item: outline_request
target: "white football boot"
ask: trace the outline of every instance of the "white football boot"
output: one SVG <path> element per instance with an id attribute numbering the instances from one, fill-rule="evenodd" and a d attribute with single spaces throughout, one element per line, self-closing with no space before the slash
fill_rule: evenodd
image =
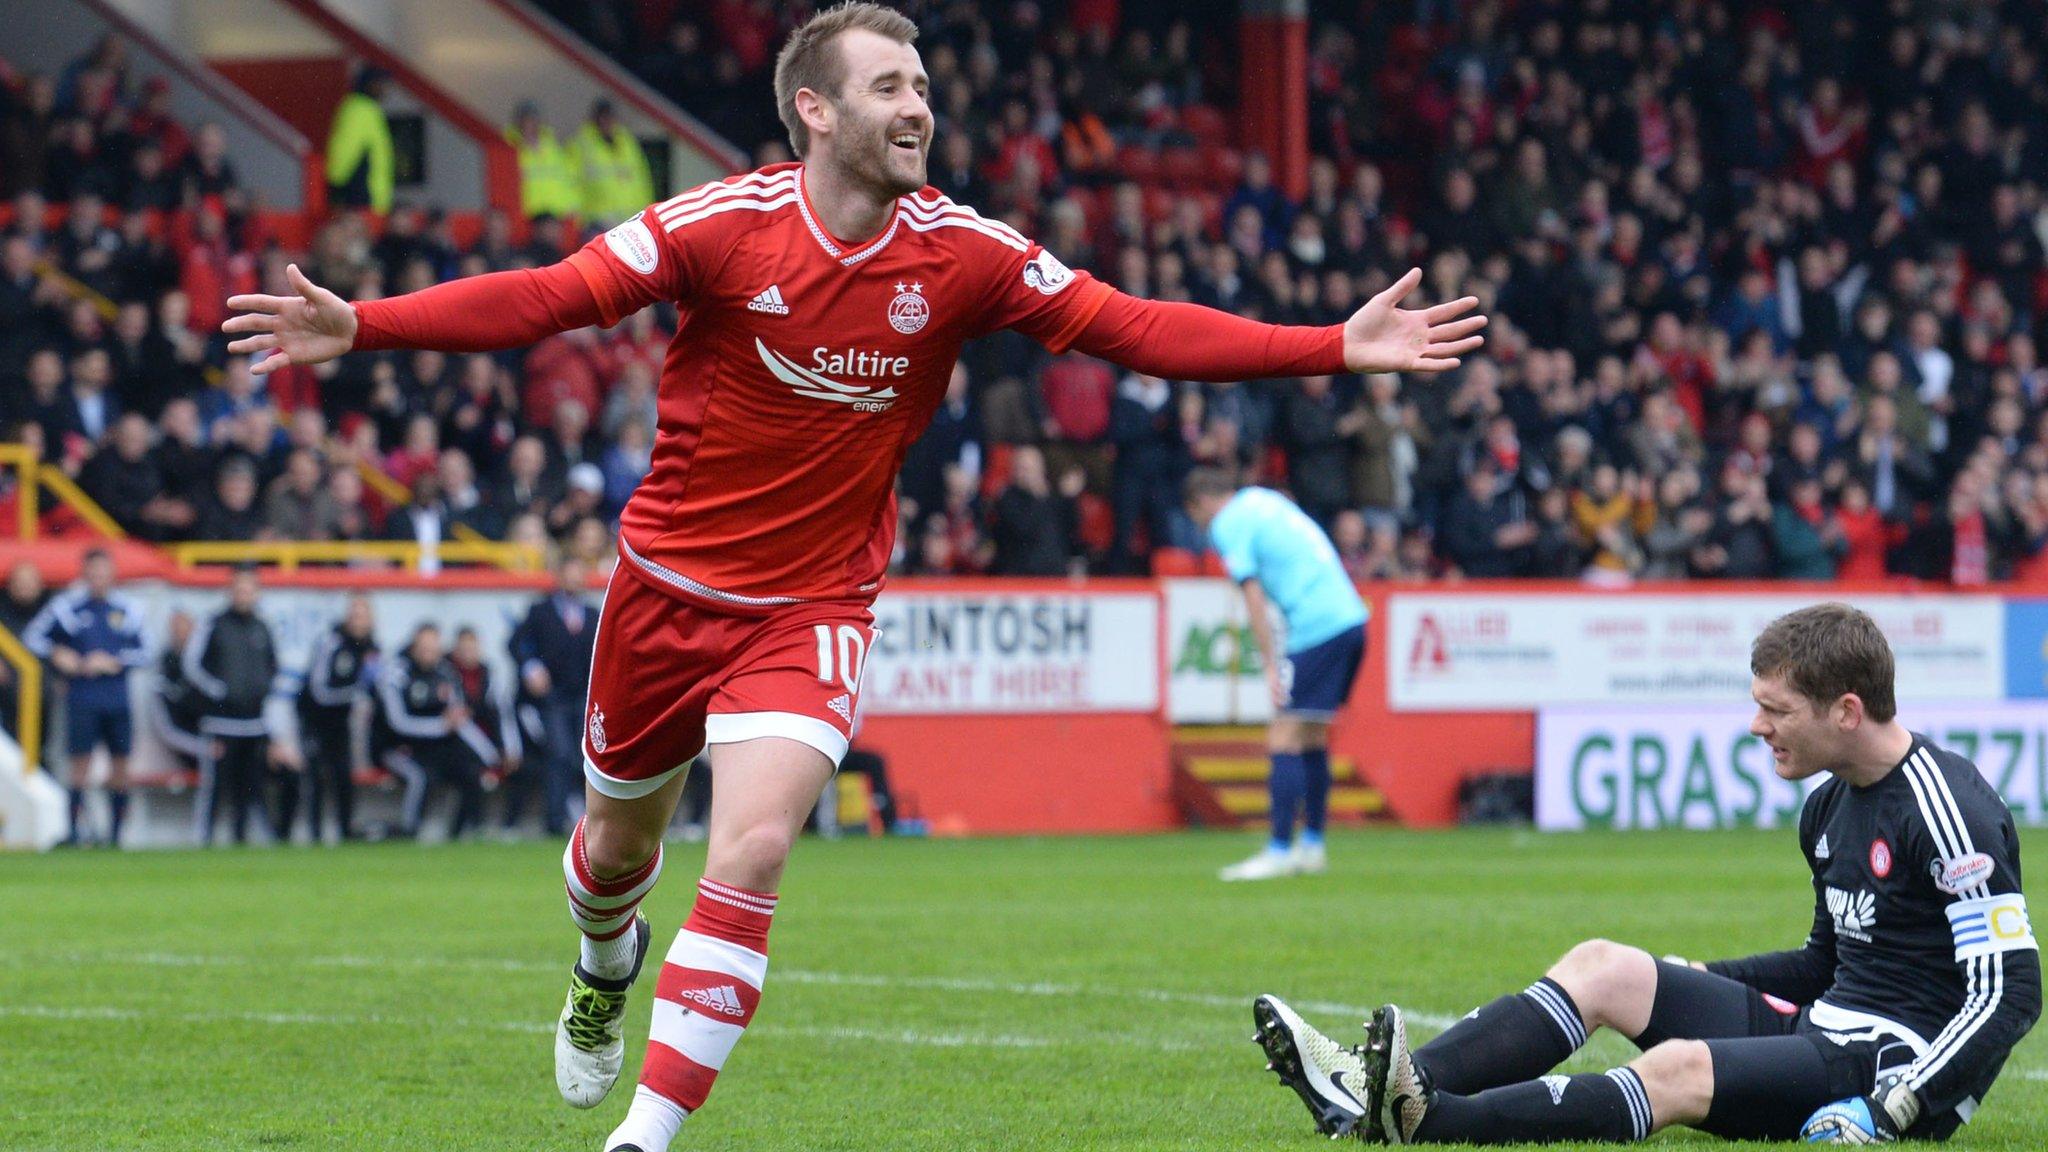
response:
<path id="1" fill-rule="evenodd" d="M 1414 1063 L 1405 1032 L 1405 1020 L 1398 1006 L 1386 1005 L 1376 1010 L 1367 1026 L 1368 1040 L 1362 1051 L 1370 1075 L 1365 1090 L 1370 1117 L 1368 1139 L 1394 1144 L 1409 1144 L 1426 1115 L 1433 1092 Z"/>
<path id="2" fill-rule="evenodd" d="M 1296 871 L 1294 853 L 1290 850 L 1278 850 L 1269 845 L 1252 857 L 1223 869 L 1219 873 L 1219 878 L 1227 882 L 1268 880 L 1282 878 L 1294 875 Z"/>
<path id="3" fill-rule="evenodd" d="M 1321 874 L 1327 871 L 1327 854 L 1324 844 L 1298 841 L 1292 850 L 1291 861 L 1295 874 L 1312 875 Z"/>
<path id="4" fill-rule="evenodd" d="M 1371 1113 L 1365 1097 L 1370 1074 L 1365 1059 L 1311 1027 L 1277 997 L 1265 994 L 1254 1001 L 1255 1038 L 1268 1056 L 1267 1069 L 1276 1073 L 1282 1083 L 1296 1092 L 1307 1107 L 1319 1132 L 1333 1139 L 1365 1131 L 1360 1126 L 1369 1122 Z"/>
<path id="5" fill-rule="evenodd" d="M 589 974 L 579 960 L 572 971 L 571 983 L 555 1036 L 555 1065 L 558 1088 L 564 1100 L 576 1108 L 591 1108 L 603 1101 L 619 1077 L 624 1055 L 622 1022 L 630 989 L 642 969 L 652 933 L 646 917 L 636 913 L 632 930 L 636 933 L 636 955 L 631 973 L 622 980 L 606 979 Z"/>

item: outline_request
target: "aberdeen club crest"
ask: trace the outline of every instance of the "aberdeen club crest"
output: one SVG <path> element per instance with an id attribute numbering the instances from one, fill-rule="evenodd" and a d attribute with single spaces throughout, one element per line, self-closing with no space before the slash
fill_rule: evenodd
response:
<path id="1" fill-rule="evenodd" d="M 922 293 L 922 282 L 909 283 L 899 282 L 895 285 L 897 294 L 888 307 L 888 318 L 892 328 L 899 333 L 907 335 L 913 334 L 925 327 L 930 318 L 930 308 Z"/>
<path id="2" fill-rule="evenodd" d="M 592 752 L 601 754 L 605 751 L 607 740 L 603 713 L 601 709 L 593 709 L 588 724 L 588 740 Z"/>

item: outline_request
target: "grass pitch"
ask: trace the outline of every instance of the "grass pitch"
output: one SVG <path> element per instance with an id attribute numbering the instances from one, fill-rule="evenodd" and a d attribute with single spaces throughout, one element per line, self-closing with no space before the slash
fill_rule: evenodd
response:
<path id="1" fill-rule="evenodd" d="M 1811 892 L 1790 832 L 1545 836 L 1524 832 L 1340 833 L 1325 877 L 1226 887 L 1212 872 L 1257 846 L 1254 838 L 1217 834 L 1091 839 L 805 842 L 783 888 L 764 1005 L 705 1110 L 687 1123 L 678 1149 L 1108 1149 L 1266 1150 L 1325 1146 L 1249 1040 L 1251 996 L 1273 990 L 1346 1039 L 1371 1005 L 1390 999 L 1427 1017 L 1450 1017 L 1530 980 L 1574 941 L 1597 934 L 1702 958 L 1797 944 L 1809 924 Z M 562 904 L 558 846 L 393 847 L 0 857 L 0 1150 L 215 1149 L 593 1150 L 623 1113 L 644 1041 L 651 979 L 629 1010 L 627 1078 L 604 1106 L 584 1114 L 560 1104 L 551 1079 L 551 1033 L 575 939 Z M 2015 1149 L 2048 1147 L 2048 1042 L 2037 1033 L 2022 1046 L 1960 1146 Z M 702 849 L 672 845 L 664 881 L 647 904 L 660 953 L 689 906 Z M 1625 1059 L 1627 1045 L 1604 1036 L 1575 1060 L 1587 1070 Z M 2039 877 L 2048 840 L 2036 831 L 2028 872 Z M 1674 1131 L 1662 1143 L 1706 1139 Z"/>

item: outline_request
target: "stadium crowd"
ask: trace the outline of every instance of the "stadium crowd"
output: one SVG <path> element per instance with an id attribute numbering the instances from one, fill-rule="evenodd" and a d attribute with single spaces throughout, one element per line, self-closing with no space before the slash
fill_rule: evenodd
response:
<path id="1" fill-rule="evenodd" d="M 922 46 L 939 120 L 932 182 L 1136 295 L 1195 301 L 1274 321 L 1334 324 L 1406 266 L 1423 265 L 1430 296 L 1479 295 L 1494 320 L 1487 354 L 1446 380 L 1327 378 L 1221 387 L 1151 379 L 1003 334 L 969 348 L 935 424 L 905 462 L 899 568 L 914 573 L 1142 572 L 1157 546 L 1200 547 L 1178 501 L 1179 478 L 1205 462 L 1284 488 L 1329 529 L 1357 577 L 1864 578 L 1895 574 L 1963 585 L 2048 577 L 2048 376 L 2040 357 L 2048 151 L 2042 3 L 1797 5 L 1676 0 L 1317 6 L 1308 74 L 1313 152 L 1302 197 L 1281 191 L 1268 158 L 1228 140 L 1234 6 L 1125 0 L 926 5 Z M 369 298 L 465 274 L 552 260 L 605 219 L 537 218 L 530 232 L 492 215 L 470 245 L 434 206 L 401 203 L 380 228 L 359 214 L 335 215 L 302 254 L 272 244 L 236 183 L 220 129 L 170 122 L 155 91 L 131 85 L 116 44 L 48 76 L 0 73 L 0 179 L 14 207 L 0 256 L 0 382 L 9 439 L 36 440 L 128 529 L 145 538 L 435 538 L 461 526 L 610 566 L 612 521 L 649 459 L 656 374 L 673 315 L 650 309 L 610 333 L 576 331 L 505 356 L 375 355 L 255 379 L 214 335 L 228 291 L 281 291 L 288 256 L 343 294 Z M 614 1 L 546 6 L 765 163 L 788 158 L 766 89 L 774 43 L 809 6 L 719 0 L 704 6 Z M 403 507 L 359 482 L 362 461 L 411 488 Z M 114 302 L 112 316 L 65 293 L 68 279 Z M 70 209 L 45 232 L 45 205 Z"/>

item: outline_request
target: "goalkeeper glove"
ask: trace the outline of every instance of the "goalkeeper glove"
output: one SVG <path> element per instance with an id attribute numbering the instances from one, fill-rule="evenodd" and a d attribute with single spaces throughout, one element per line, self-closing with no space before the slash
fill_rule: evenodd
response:
<path id="1" fill-rule="evenodd" d="M 1902 1072 L 1881 1077 L 1872 1095 L 1838 1101 L 1817 1110 L 1801 1128 L 1801 1139 L 1810 1143 L 1863 1144 L 1894 1142 L 1918 1120 L 1921 1110 L 1920 1100 L 1905 1083 Z"/>

